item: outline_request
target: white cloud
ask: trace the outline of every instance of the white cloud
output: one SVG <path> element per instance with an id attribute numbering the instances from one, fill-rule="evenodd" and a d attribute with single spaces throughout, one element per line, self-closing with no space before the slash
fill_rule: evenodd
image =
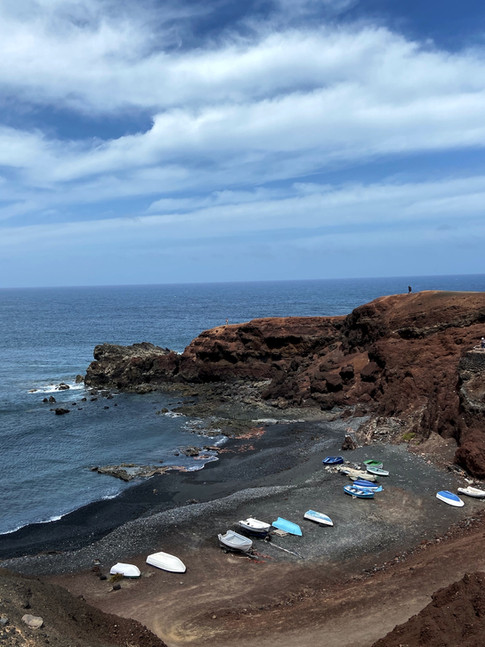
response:
<path id="1" fill-rule="evenodd" d="M 373 230 L 364 236 L 385 239 L 393 226 L 422 224 L 427 236 L 436 236 L 436 223 L 444 222 L 453 228 L 439 235 L 450 237 L 467 224 L 475 230 L 485 196 L 485 180 L 480 170 L 464 178 L 427 179 L 423 171 L 421 182 L 389 181 L 384 164 L 378 180 L 325 183 L 307 181 L 313 174 L 348 170 L 350 176 L 353 165 L 405 156 L 485 147 L 485 54 L 483 50 L 449 52 L 411 41 L 387 29 L 368 25 L 334 26 L 330 23 L 274 29 L 273 20 L 244 38 L 230 31 L 213 42 L 199 40 L 196 48 L 177 48 L 173 23 L 190 16 L 188 7 L 166 4 L 163 16 L 149 0 L 138 6 L 128 2 L 84 0 L 76 3 L 58 0 L 8 1 L 0 4 L 0 92 L 7 110 L 19 104 L 37 126 L 33 129 L 0 125 L 2 250 L 59 250 L 63 245 L 128 249 L 191 240 L 193 245 L 213 237 L 275 235 L 277 239 L 295 235 L 289 246 L 316 241 L 362 241 L 365 226 Z M 126 108 L 152 116 L 151 126 L 144 132 L 113 136 L 81 137 L 74 128 L 79 118 L 84 127 L 93 116 L 101 123 L 122 117 Z M 52 119 L 45 128 L 40 115 L 47 108 L 73 120 L 73 138 L 53 136 Z M 292 2 L 293 10 L 303 15 L 314 10 L 318 0 Z M 338 12 L 352 0 L 321 0 Z M 288 0 L 279 0 L 279 9 L 284 10 Z M 52 218 L 60 222 L 35 226 Z"/>

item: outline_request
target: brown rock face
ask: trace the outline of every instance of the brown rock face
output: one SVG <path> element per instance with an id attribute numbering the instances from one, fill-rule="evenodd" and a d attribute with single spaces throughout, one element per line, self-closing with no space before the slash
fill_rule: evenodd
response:
<path id="1" fill-rule="evenodd" d="M 480 647 L 484 644 L 483 637 L 485 633 L 485 577 L 483 573 L 464 574 L 462 580 L 438 591 L 432 597 L 432 602 L 428 605 L 418 614 L 409 619 L 407 623 L 398 626 L 384 638 L 374 643 L 373 647 L 398 647 L 406 645 L 413 646 L 440 647 L 446 645 L 457 645 L 469 647 Z"/>
<path id="2" fill-rule="evenodd" d="M 485 476 L 485 444 L 482 440 L 485 405 L 484 393 L 481 389 L 485 375 L 485 353 L 471 351 L 485 331 L 485 293 L 426 292 L 383 297 L 356 309 L 346 317 L 303 317 L 258 319 L 243 324 L 223 326 L 206 331 L 193 340 L 181 355 L 144 343 L 125 348 L 105 345 L 95 347 L 95 361 L 90 365 L 85 380 L 88 386 L 112 386 L 123 389 L 155 388 L 168 381 L 192 383 L 241 380 L 266 381 L 260 397 L 281 406 L 316 406 L 323 409 L 357 406 L 362 413 L 403 418 L 408 422 L 407 430 L 426 437 L 433 431 L 445 436 L 454 436 L 462 445 L 458 460 L 476 476 Z"/>

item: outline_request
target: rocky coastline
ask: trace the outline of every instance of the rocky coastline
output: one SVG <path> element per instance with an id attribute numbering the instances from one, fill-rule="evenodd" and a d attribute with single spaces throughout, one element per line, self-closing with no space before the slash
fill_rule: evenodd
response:
<path id="1" fill-rule="evenodd" d="M 125 347 L 103 344 L 96 347 L 85 377 L 86 386 L 144 392 L 157 389 L 177 389 L 193 397 L 192 409 L 200 415 L 221 411 L 226 404 L 263 408 L 267 411 L 307 411 L 334 412 L 343 418 L 368 415 L 370 422 L 360 430 L 363 441 L 374 437 L 418 444 L 434 433 L 457 442 L 456 462 L 476 478 L 485 478 L 485 435 L 482 430 L 485 419 L 485 351 L 476 347 L 485 330 L 485 293 L 424 291 L 416 293 L 383 297 L 357 308 L 346 317 L 297 317 L 258 319 L 245 323 L 222 326 L 203 332 L 180 354 L 145 342 Z"/>
<path id="2" fill-rule="evenodd" d="M 162 466 L 100 466 L 119 478 L 150 477 L 112 501 L 97 502 L 53 524 L 30 528 L 3 539 L 3 566 L 18 573 L 4 573 L 0 583 L 12 604 L 4 606 L 4 636 L 21 642 L 27 630 L 31 646 L 86 644 L 140 645 L 224 645 L 235 640 L 243 647 L 253 647 L 255 635 L 260 646 L 318 644 L 324 634 L 328 646 L 383 644 L 430 645 L 430 622 L 438 645 L 450 640 L 476 647 L 485 627 L 473 610 L 485 602 L 479 574 L 462 574 L 485 569 L 479 544 L 485 525 L 483 502 L 474 500 L 458 510 L 436 503 L 435 491 L 485 479 L 485 352 L 476 346 L 485 329 L 485 293 L 423 292 L 379 298 L 344 317 L 271 318 L 224 326 L 203 332 L 180 354 L 146 342 L 126 346 L 98 345 L 84 379 L 88 389 L 146 392 L 165 389 L 184 395 L 176 410 L 193 415 L 211 417 L 230 439 L 223 459 L 193 473 L 172 473 Z M 278 513 L 290 518 L 323 500 L 327 512 L 338 521 L 329 533 L 308 525 L 297 549 L 289 537 L 277 539 L 285 554 L 270 543 L 256 551 L 256 560 L 221 555 L 214 534 L 248 514 L 271 521 Z M 347 462 L 357 464 L 376 451 L 395 475 L 373 506 L 360 506 L 342 493 L 343 475 L 322 468 L 321 456 L 344 451 Z M 145 554 L 160 549 L 179 554 L 190 566 L 184 580 L 146 571 Z M 98 576 L 120 559 L 138 564 L 144 575 L 138 583 L 114 583 Z M 454 600 L 454 591 L 460 591 L 465 628 L 473 641 L 450 624 L 442 610 Z M 26 609 L 48 620 L 42 628 L 25 630 L 22 617 Z M 90 626 L 84 644 L 79 633 L 80 620 Z M 254 419 L 274 422 L 255 429 Z M 261 573 L 272 587 L 261 586 Z M 121 623 L 112 613 L 131 619 Z M 387 605 L 389 599 L 399 599 L 391 609 Z"/>

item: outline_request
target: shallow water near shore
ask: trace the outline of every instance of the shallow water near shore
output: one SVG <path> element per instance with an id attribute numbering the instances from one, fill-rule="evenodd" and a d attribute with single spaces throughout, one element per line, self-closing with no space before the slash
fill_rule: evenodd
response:
<path id="1" fill-rule="evenodd" d="M 0 367 L 0 450 L 3 455 L 0 486 L 6 495 L 0 519 L 0 533 L 7 533 L 25 525 L 56 519 L 91 502 L 115 496 L 129 487 L 122 482 L 90 471 L 91 466 L 127 462 L 150 464 L 181 464 L 190 469 L 199 468 L 203 462 L 176 455 L 181 446 L 215 444 L 192 434 L 197 421 L 170 415 L 156 414 L 161 408 L 176 409 L 177 397 L 164 394 L 137 395 L 117 394 L 112 400 L 99 396 L 94 401 L 74 379 L 77 374 L 84 374 L 96 344 L 105 342 L 125 344 L 148 341 L 180 352 L 201 331 L 226 322 L 234 323 L 267 316 L 345 315 L 359 305 L 379 296 L 406 291 L 410 281 L 415 289 L 485 290 L 484 275 L 456 277 L 414 277 L 410 279 L 374 279 L 197 285 L 138 286 L 106 288 L 60 288 L 27 290 L 0 290 L 0 333 L 2 356 Z M 70 410 L 68 414 L 56 416 L 52 410 L 56 405 Z M 72 387 L 66 391 L 55 390 L 61 381 Z M 43 397 L 56 397 L 56 404 L 42 403 Z"/>

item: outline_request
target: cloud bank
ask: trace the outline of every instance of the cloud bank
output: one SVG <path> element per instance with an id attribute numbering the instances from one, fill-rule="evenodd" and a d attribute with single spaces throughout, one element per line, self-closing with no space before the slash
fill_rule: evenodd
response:
<path id="1" fill-rule="evenodd" d="M 152 282 L 164 280 L 176 253 L 178 266 L 186 262 L 184 279 L 214 280 L 216 256 L 230 249 L 241 259 L 230 279 L 245 278 L 244 259 L 262 246 L 285 279 L 285 258 L 293 257 L 301 277 L 354 276 L 362 269 L 359 263 L 332 265 L 323 258 L 338 249 L 365 258 L 365 250 L 386 250 L 391 243 L 421 257 L 418 271 L 432 271 L 421 240 L 436 248 L 436 272 L 446 272 L 444 261 L 454 240 L 483 240 L 480 212 L 485 186 L 485 171 L 478 156 L 485 144 L 485 49 L 444 50 L 427 40 L 413 41 L 380 22 L 342 20 L 354 1 L 290 3 L 279 0 L 263 21 L 249 2 L 248 11 L 218 22 L 224 2 L 204 5 L 143 2 L 134 10 L 132 3 L 29 0 L 20 4 L 7 1 L 0 6 L 0 193 L 0 248 L 4 262 L 13 267 L 41 266 L 48 256 L 89 258 L 98 253 L 101 242 L 111 268 L 124 266 L 126 256 L 157 248 L 162 271 L 153 277 L 154 265 L 141 266 L 133 282 L 142 282 L 143 271 L 151 272 Z M 449 271 L 478 271 L 479 257 L 458 254 Z M 394 274 L 386 254 L 381 269 L 373 262 L 374 272 Z M 207 272 L 199 271 L 206 251 Z M 322 257 L 310 265 L 308 254 Z M 26 268 L 20 281 L 29 285 Z"/>

